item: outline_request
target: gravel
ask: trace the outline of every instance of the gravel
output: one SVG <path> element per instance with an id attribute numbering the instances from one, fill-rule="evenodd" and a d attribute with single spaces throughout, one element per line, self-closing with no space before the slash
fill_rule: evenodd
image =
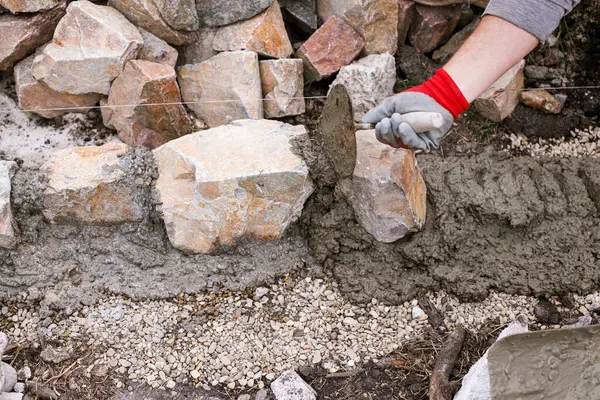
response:
<path id="1" fill-rule="evenodd" d="M 126 386 L 128 381 L 142 381 L 156 388 L 173 389 L 182 384 L 189 384 L 208 389 L 217 385 L 231 389 L 266 387 L 284 371 L 306 365 L 320 365 L 331 373 L 351 369 L 363 362 L 380 360 L 409 341 L 419 337 L 428 321 L 416 299 L 398 306 L 382 305 L 375 299 L 365 306 L 354 306 L 342 298 L 335 282 L 310 278 L 300 279 L 286 278 L 256 296 L 256 292 L 185 295 L 163 300 L 135 301 L 118 296 L 110 296 L 63 319 L 41 319 L 34 304 L 27 302 L 27 296 L 22 294 L 18 308 L 14 305 L 0 305 L 0 310 L 5 322 L 0 325 L 14 342 L 39 346 L 39 336 L 67 347 L 75 340 L 81 341 L 98 352 L 94 364 L 118 372 L 113 383 L 118 387 Z M 473 330 L 478 330 L 488 321 L 497 319 L 506 324 L 521 313 L 535 323 L 534 310 L 538 300 L 534 298 L 493 293 L 481 303 L 463 303 L 443 292 L 429 294 L 430 301 L 444 314 L 447 330 L 460 323 Z M 581 315 L 589 315 L 600 306 L 600 295 L 596 292 L 586 297 L 572 296 Z"/>
<path id="2" fill-rule="evenodd" d="M 595 158 L 600 157 L 600 127 L 590 127 L 584 130 L 576 129 L 572 131 L 570 138 L 563 138 L 538 139 L 537 143 L 532 142 L 524 136 L 512 134 L 510 136 L 510 143 L 505 149 L 509 151 L 518 151 L 523 152 L 535 158 L 548 157 L 574 157 L 578 158 L 585 157 L 591 157 Z"/>

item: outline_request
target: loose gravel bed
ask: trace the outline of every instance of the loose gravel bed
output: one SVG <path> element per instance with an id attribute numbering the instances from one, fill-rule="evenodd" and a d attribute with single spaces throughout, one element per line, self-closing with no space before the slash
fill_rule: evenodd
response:
<path id="1" fill-rule="evenodd" d="M 507 150 L 523 152 L 535 158 L 548 157 L 593 157 L 595 158 L 600 157 L 600 127 L 595 128 L 591 126 L 584 130 L 576 129 L 571 132 L 571 138 L 567 137 L 544 139 L 539 138 L 538 143 L 533 143 L 523 136 L 512 134 L 510 136 L 510 143 L 507 147 Z"/>
<path id="2" fill-rule="evenodd" d="M 180 384 L 193 384 L 208 390 L 215 385 L 234 389 L 263 387 L 285 370 L 303 365 L 320 365 L 331 372 L 343 371 L 370 360 L 377 361 L 420 335 L 428 320 L 416 301 L 393 307 L 380 304 L 375 300 L 365 306 L 354 306 L 342 298 L 335 282 L 319 279 L 287 277 L 271 287 L 257 288 L 254 292 L 184 295 L 171 299 L 139 302 L 113 295 L 64 319 L 41 319 L 36 305 L 25 302 L 25 294 L 19 310 L 15 305 L 0 306 L 0 314 L 5 319 L 2 327 L 14 342 L 39 347 L 40 339 L 69 346 L 71 342 L 77 341 L 97 350 L 91 368 L 103 366 L 118 372 L 113 384 L 120 388 L 129 381 L 143 381 L 156 388 L 174 389 Z M 430 301 L 443 313 L 448 330 L 458 323 L 477 331 L 488 321 L 506 323 L 519 314 L 524 314 L 534 323 L 534 310 L 537 300 L 529 297 L 493 293 L 482 303 L 461 303 L 456 299 L 442 292 L 429 295 Z M 600 305 L 600 296 L 597 292 L 585 297 L 573 297 L 580 314 L 588 315 Z"/>

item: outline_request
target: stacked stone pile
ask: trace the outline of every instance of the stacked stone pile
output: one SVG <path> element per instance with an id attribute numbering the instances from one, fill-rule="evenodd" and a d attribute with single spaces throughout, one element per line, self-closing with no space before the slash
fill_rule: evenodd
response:
<path id="1" fill-rule="evenodd" d="M 23 399 L 23 393 L 26 387 L 24 382 L 31 377 L 31 371 L 28 367 L 18 372 L 9 364 L 1 361 L 5 350 L 8 344 L 8 336 L 0 330 L 0 400 L 19 400 Z"/>

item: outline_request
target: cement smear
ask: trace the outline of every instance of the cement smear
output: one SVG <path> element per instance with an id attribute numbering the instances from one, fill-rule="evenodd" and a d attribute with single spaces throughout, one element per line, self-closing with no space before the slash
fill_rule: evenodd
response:
<path id="1" fill-rule="evenodd" d="M 404 238 L 393 244 L 378 243 L 355 221 L 352 210 L 339 191 L 324 185 L 313 195 L 311 206 L 309 240 L 311 252 L 339 282 L 342 292 L 356 302 L 365 302 L 374 297 L 394 304 L 414 297 L 421 291 L 443 289 L 465 300 L 481 300 L 492 289 L 512 294 L 553 295 L 570 292 L 592 291 L 600 282 L 600 163 L 593 160 L 540 161 L 525 157 L 514 158 L 503 153 L 486 153 L 473 158 L 441 158 L 435 155 L 420 156 L 419 160 L 428 190 L 427 222 L 423 231 Z"/>

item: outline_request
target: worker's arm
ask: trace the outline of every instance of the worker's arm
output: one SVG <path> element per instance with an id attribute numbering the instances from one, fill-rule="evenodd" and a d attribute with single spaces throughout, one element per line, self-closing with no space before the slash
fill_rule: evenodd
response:
<path id="1" fill-rule="evenodd" d="M 403 144 L 416 149 L 430 150 L 438 147 L 443 137 L 451 127 L 454 119 L 468 108 L 469 104 L 474 100 L 509 69 L 525 56 L 541 41 L 545 41 L 561 20 L 580 0 L 491 0 L 479 25 L 474 32 L 449 62 L 425 83 L 389 98 L 366 115 L 362 122 L 376 124 L 376 133 L 379 140 L 394 147 L 399 147 Z M 444 117 L 445 123 L 440 129 L 422 133 L 417 133 L 397 115 L 415 111 L 438 112 Z"/>

